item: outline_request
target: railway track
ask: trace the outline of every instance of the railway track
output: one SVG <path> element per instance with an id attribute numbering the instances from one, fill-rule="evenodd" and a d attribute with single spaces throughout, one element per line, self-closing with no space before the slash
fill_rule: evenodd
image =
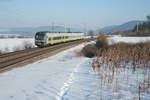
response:
<path id="1" fill-rule="evenodd" d="M 18 63 L 25 62 L 27 60 L 29 60 L 45 54 L 50 53 L 61 48 L 63 48 L 75 45 L 82 43 L 86 41 L 89 41 L 87 40 L 77 40 L 79 41 L 74 41 L 66 43 L 55 45 L 49 47 L 43 48 L 35 48 L 24 50 L 13 52 L 5 54 L 1 54 L 0 57 L 0 72 L 2 72 L 8 69 L 12 69 L 10 68 L 12 67 L 18 64 Z"/>

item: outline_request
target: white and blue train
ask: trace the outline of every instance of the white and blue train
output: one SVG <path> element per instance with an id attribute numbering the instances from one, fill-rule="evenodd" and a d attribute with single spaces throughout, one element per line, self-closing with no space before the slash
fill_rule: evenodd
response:
<path id="1" fill-rule="evenodd" d="M 84 33 L 74 32 L 65 33 L 61 32 L 51 32 L 45 31 L 43 32 L 37 32 L 35 36 L 35 45 L 37 45 L 39 47 L 44 47 L 50 45 L 57 44 L 58 43 L 62 43 L 75 40 L 84 39 L 85 36 Z"/>

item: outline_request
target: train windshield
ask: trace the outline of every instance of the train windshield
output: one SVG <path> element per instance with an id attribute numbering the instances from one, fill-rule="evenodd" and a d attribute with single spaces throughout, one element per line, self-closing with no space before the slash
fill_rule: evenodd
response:
<path id="1" fill-rule="evenodd" d="M 40 40 L 44 40 L 45 34 L 41 33 L 36 33 L 35 38 L 35 39 Z"/>

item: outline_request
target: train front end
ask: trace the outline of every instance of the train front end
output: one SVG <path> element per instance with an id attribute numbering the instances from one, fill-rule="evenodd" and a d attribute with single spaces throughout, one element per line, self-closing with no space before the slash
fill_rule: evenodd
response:
<path id="1" fill-rule="evenodd" d="M 42 47 L 46 46 L 46 32 L 37 32 L 35 36 L 35 45 L 39 46 L 37 47 Z"/>

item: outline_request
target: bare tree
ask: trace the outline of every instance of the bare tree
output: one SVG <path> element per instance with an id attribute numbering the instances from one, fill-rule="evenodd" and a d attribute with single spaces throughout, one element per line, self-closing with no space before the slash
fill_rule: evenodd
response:
<path id="1" fill-rule="evenodd" d="M 90 35 L 92 39 L 94 35 L 94 34 L 93 30 L 90 30 L 88 33 L 89 37 Z"/>
<path id="2" fill-rule="evenodd" d="M 150 21 L 150 15 L 147 16 L 148 21 Z"/>
<path id="3" fill-rule="evenodd" d="M 106 34 L 100 30 L 99 31 L 98 35 L 99 35 Z"/>

